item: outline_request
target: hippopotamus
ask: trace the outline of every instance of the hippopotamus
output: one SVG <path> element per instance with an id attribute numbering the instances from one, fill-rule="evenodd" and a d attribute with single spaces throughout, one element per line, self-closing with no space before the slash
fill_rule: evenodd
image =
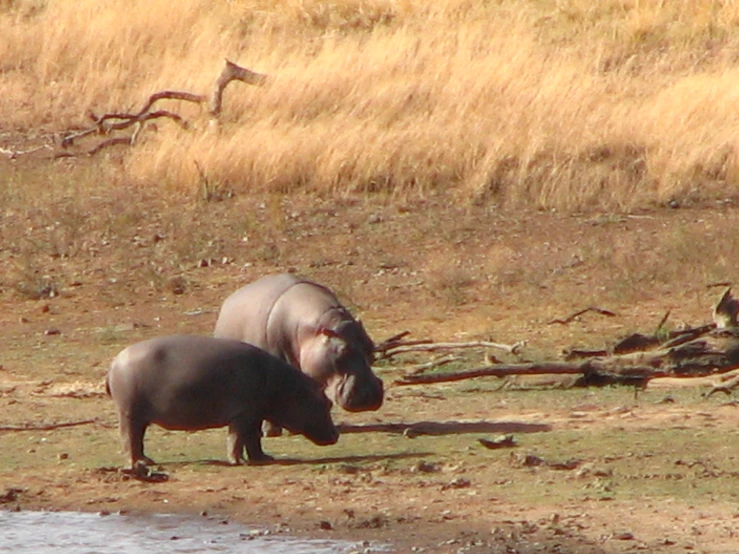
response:
<path id="1" fill-rule="evenodd" d="M 134 470 L 138 463 L 153 464 L 152 460 L 144 455 L 143 439 L 147 427 L 153 423 L 170 430 L 198 430 L 228 426 L 228 460 L 235 465 L 244 463 L 244 448 L 250 462 L 263 462 L 274 459 L 261 449 L 261 426 L 264 419 L 307 438 L 317 445 L 329 445 L 337 442 L 339 435 L 330 414 L 332 404 L 316 382 L 292 366 L 259 348 L 239 341 L 200 336 L 176 335 L 145 340 L 127 347 L 115 357 L 107 374 L 106 389 L 116 404 L 122 441 Z"/>
<path id="2" fill-rule="evenodd" d="M 372 372 L 371 365 L 374 360 L 374 344 L 363 327 L 338 300 L 334 293 L 326 287 L 291 273 L 266 276 L 239 289 L 225 300 L 220 310 L 215 329 L 215 337 L 237 339 L 258 346 L 296 367 L 319 383 L 336 404 L 350 412 L 378 410 L 383 403 L 383 382 Z"/>

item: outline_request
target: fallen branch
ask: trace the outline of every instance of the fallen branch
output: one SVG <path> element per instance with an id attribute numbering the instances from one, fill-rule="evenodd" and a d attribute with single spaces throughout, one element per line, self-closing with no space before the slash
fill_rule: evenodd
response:
<path id="1" fill-rule="evenodd" d="M 98 419 L 88 419 L 84 420 L 58 423 L 54 424 L 43 424 L 19 426 L 0 426 L 0 432 L 9 432 L 32 431 L 45 431 L 90 424 L 97 423 Z"/>
<path id="2" fill-rule="evenodd" d="M 591 311 L 608 317 L 614 317 L 617 315 L 613 312 L 597 307 L 592 306 L 581 310 L 563 319 L 554 319 L 548 322 L 548 324 L 561 324 L 565 325 L 570 323 L 580 316 L 586 313 Z"/>
<path id="3" fill-rule="evenodd" d="M 512 375 L 575 374 L 584 374 L 598 372 L 598 359 L 593 358 L 580 362 L 557 362 L 497 364 L 479 368 L 455 372 L 428 374 L 405 375 L 393 382 L 401 386 L 407 385 L 426 384 L 456 381 L 488 376 L 503 377 Z M 632 377 L 643 378 L 647 376 L 666 376 L 668 373 L 658 374 L 653 368 L 635 367 L 622 369 L 622 375 Z"/>
<path id="4" fill-rule="evenodd" d="M 447 373 L 406 375 L 394 382 L 398 385 L 409 385 L 448 382 L 487 376 L 501 377 L 513 375 L 568 374 L 584 374 L 587 384 L 601 384 L 613 381 L 634 384 L 643 384 L 656 377 L 683 377 L 704 376 L 729 372 L 739 367 L 739 330 L 716 330 L 709 334 L 677 346 L 650 351 L 590 358 L 580 361 L 560 361 L 533 363 L 494 364 L 481 368 Z"/>
<path id="5" fill-rule="evenodd" d="M 399 342 L 383 351 L 379 359 L 388 359 L 402 353 L 415 352 L 433 352 L 441 350 L 467 349 L 470 348 L 494 348 L 502 350 L 508 353 L 516 354 L 524 344 L 523 342 L 518 342 L 512 345 L 483 341 L 457 342 L 444 342 L 436 343 L 425 340 L 421 341 L 417 341 Z"/>
<path id="6" fill-rule="evenodd" d="M 210 95 L 198 94 L 186 91 L 166 90 L 151 94 L 140 110 L 134 113 L 116 112 L 103 114 L 99 116 L 93 113 L 88 114 L 94 125 L 86 128 L 70 130 L 60 134 L 61 138 L 56 141 L 64 150 L 74 146 L 76 141 L 94 135 L 108 135 L 135 127 L 134 131 L 126 137 L 115 137 L 109 138 L 90 148 L 78 151 L 56 151 L 52 146 L 47 144 L 26 150 L 13 150 L 0 148 L 0 153 L 8 156 L 12 159 L 25 155 L 29 155 L 44 149 L 52 150 L 52 159 L 71 157 L 83 155 L 91 156 L 111 146 L 135 144 L 138 133 L 147 121 L 163 118 L 172 120 L 183 128 L 189 128 L 188 121 L 179 114 L 169 110 L 153 110 L 154 105 L 161 100 L 171 100 L 188 102 L 200 105 L 207 104 L 209 116 L 216 119 L 221 113 L 224 90 L 234 80 L 257 86 L 264 84 L 268 76 L 252 71 L 226 59 L 225 66 L 215 83 L 213 91 Z"/>

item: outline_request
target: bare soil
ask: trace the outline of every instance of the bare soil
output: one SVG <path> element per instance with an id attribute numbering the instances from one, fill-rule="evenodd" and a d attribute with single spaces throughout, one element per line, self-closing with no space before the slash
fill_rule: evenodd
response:
<path id="1" fill-rule="evenodd" d="M 334 413 L 338 423 L 438 422 L 439 434 L 412 437 L 391 433 L 345 433 L 336 446 L 318 448 L 301 437 L 265 438 L 265 447 L 279 462 L 263 466 L 228 467 L 225 463 L 225 430 L 183 434 L 152 429 L 147 436 L 147 451 L 167 480 L 144 482 L 123 473 L 113 407 L 101 386 L 108 362 L 120 349 L 136 340 L 171 333 L 211 334 L 220 302 L 237 287 L 266 273 L 289 270 L 301 272 L 337 290 L 378 341 L 407 328 L 413 336 L 445 340 L 490 339 L 500 343 L 526 340 L 525 358 L 557 358 L 564 347 L 604 346 L 631 331 L 651 332 L 668 309 L 672 324 L 707 322 L 718 290 L 706 287 L 715 275 L 708 270 L 696 279 L 695 256 L 675 261 L 677 236 L 700 250 L 700 241 L 738 225 L 739 211 L 729 205 L 655 210 L 629 215 L 514 212 L 491 206 L 466 205 L 452 196 L 417 199 L 391 198 L 241 197 L 169 207 L 136 191 L 115 206 L 124 214 L 134 204 L 143 216 L 107 239 L 90 226 L 70 256 L 35 258 L 39 280 L 55 286 L 32 298 L 9 268 L 2 292 L 0 374 L 0 508 L 205 513 L 287 532 L 369 541 L 369 551 L 386 542 L 394 552 L 739 552 L 739 471 L 739 408 L 729 397 L 701 397 L 705 381 L 655 382 L 639 393 L 627 388 L 540 390 L 518 381 L 482 379 L 445 385 L 398 387 L 392 383 L 409 365 L 428 359 L 420 355 L 376 367 L 388 390 L 385 405 L 377 413 Z M 567 326 L 548 323 L 592 304 L 616 312 L 614 319 L 588 313 Z M 33 234 L 32 214 L 6 212 L 2 224 Z M 490 451 L 477 440 L 512 432 L 516 447 Z M 6 243 L 1 254 L 8 267 L 29 253 Z M 484 432 L 460 430 L 454 423 L 483 421 Z M 164 262 L 176 253 L 183 261 L 176 272 Z M 90 220 L 114 202 L 101 200 Z M 39 425 L 80 424 L 43 431 Z M 460 366 L 483 363 L 471 355 Z M 148 271 L 151 259 L 165 269 Z"/>

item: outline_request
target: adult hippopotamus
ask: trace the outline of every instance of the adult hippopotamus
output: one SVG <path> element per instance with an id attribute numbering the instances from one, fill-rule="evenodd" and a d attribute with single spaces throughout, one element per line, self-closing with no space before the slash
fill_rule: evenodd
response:
<path id="1" fill-rule="evenodd" d="M 170 430 L 197 430 L 228 426 L 228 460 L 234 464 L 244 463 L 244 448 L 250 462 L 258 462 L 273 459 L 263 452 L 261 444 L 261 423 L 266 420 L 303 435 L 319 446 L 337 443 L 339 434 L 330 417 L 331 403 L 317 383 L 295 368 L 257 347 L 239 341 L 197 336 L 168 336 L 139 342 L 121 351 L 113 361 L 106 378 L 106 389 L 117 406 L 122 442 L 134 468 L 139 461 L 150 465 L 153 461 L 144 455 L 143 441 L 146 428 L 153 423 Z"/>
<path id="2" fill-rule="evenodd" d="M 239 289 L 225 300 L 220 310 L 215 330 L 215 337 L 236 339 L 259 346 L 304 372 L 325 388 L 330 398 L 342 408 L 351 412 L 377 410 L 383 403 L 383 382 L 372 372 L 371 365 L 374 359 L 374 345 L 361 323 L 355 319 L 327 287 L 291 274 L 279 274 L 264 277 Z"/>

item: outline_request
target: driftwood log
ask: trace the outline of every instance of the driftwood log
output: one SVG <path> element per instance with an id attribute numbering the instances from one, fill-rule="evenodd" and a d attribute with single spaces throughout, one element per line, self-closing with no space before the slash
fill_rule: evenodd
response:
<path id="1" fill-rule="evenodd" d="M 739 368 L 739 331 L 716 330 L 702 337 L 673 347 L 619 355 L 599 356 L 577 361 L 561 361 L 496 364 L 484 367 L 456 372 L 406 375 L 394 382 L 399 385 L 423 384 L 456 381 L 485 376 L 503 377 L 513 375 L 568 374 L 579 374 L 583 376 L 579 386 L 616 384 L 616 383 L 642 385 L 655 377 L 694 377 L 723 373 Z"/>

